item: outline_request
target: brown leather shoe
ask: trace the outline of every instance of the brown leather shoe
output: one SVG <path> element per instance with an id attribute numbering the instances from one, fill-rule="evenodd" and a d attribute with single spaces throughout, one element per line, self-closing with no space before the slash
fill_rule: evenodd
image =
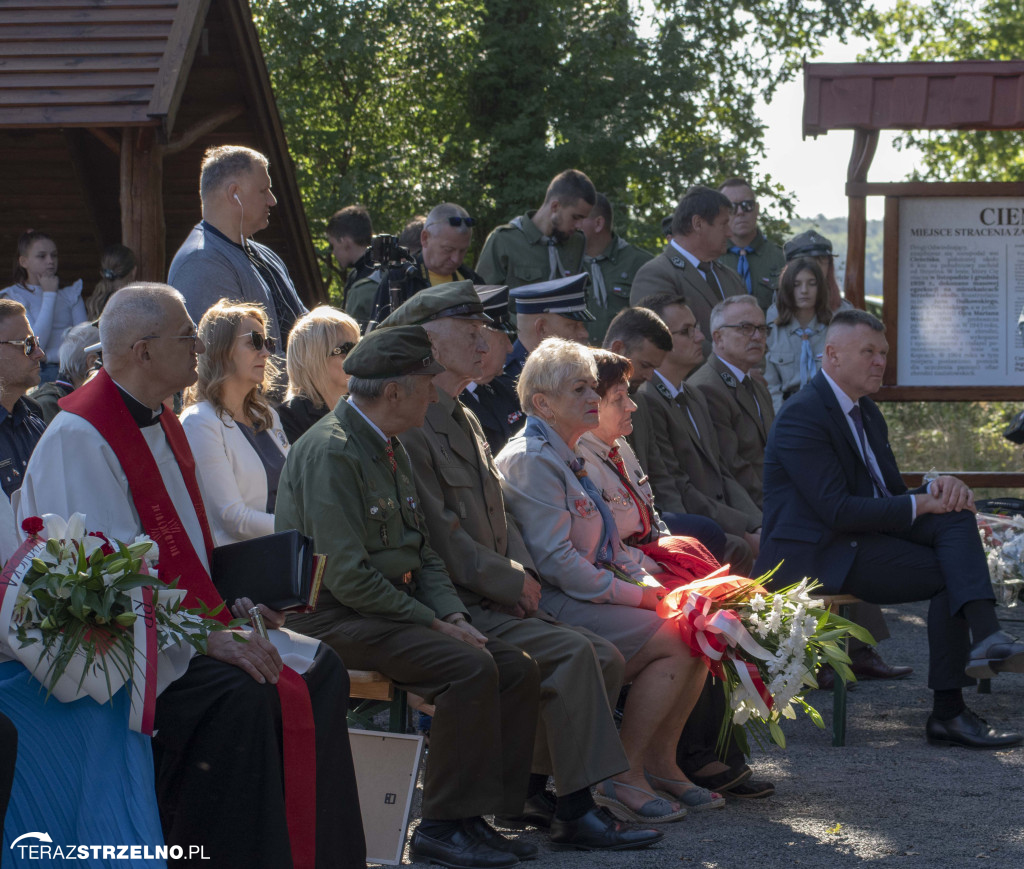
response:
<path id="1" fill-rule="evenodd" d="M 905 678 L 913 673 L 913 668 L 906 666 L 894 666 L 885 662 L 873 647 L 863 647 L 851 653 L 851 669 L 859 680 L 884 679 L 900 679 Z"/>

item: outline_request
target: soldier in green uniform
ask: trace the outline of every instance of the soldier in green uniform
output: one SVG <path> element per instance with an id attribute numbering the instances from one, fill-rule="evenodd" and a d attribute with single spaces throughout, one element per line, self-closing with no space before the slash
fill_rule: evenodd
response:
<path id="1" fill-rule="evenodd" d="M 348 667 L 381 671 L 400 687 L 421 695 L 436 706 L 423 790 L 423 819 L 410 844 L 414 857 L 445 865 L 484 869 L 503 869 L 536 854 L 536 846 L 503 838 L 484 822 L 481 815 L 520 813 L 525 799 L 538 713 L 539 673 L 536 663 L 515 647 L 485 637 L 474 628 L 439 556 L 431 549 L 408 455 L 395 436 L 423 423 L 428 406 L 438 398 L 430 377 L 444 370 L 432 357 L 430 340 L 421 326 L 377 330 L 362 340 L 344 361 L 349 378 L 349 397 L 313 426 L 293 448 L 280 479 L 275 524 L 279 530 L 295 528 L 314 539 L 316 550 L 328 556 L 322 591 L 315 613 L 290 617 L 293 628 L 321 639 L 343 655 Z"/>
<path id="2" fill-rule="evenodd" d="M 719 189 L 732 203 L 732 214 L 730 222 L 730 246 L 728 252 L 718 258 L 719 262 L 738 273 L 745 281 L 748 294 L 755 296 L 762 311 L 767 311 L 773 301 L 780 272 L 787 260 L 781 248 L 766 238 L 757 225 L 759 205 L 749 184 L 742 178 L 734 177 L 724 182 Z"/>
<path id="3" fill-rule="evenodd" d="M 586 240 L 579 228 L 581 223 L 589 214 L 595 202 L 596 192 L 591 180 L 579 170 L 566 170 L 554 178 L 549 185 L 541 208 L 515 218 L 509 223 L 495 228 L 487 238 L 477 263 L 477 270 L 487 283 L 506 285 L 511 288 L 581 273 Z"/>
<path id="4" fill-rule="evenodd" d="M 611 320 L 622 310 L 629 306 L 630 291 L 635 274 L 642 265 L 653 258 L 651 254 L 627 242 L 614 232 L 612 208 L 607 196 L 597 192 L 595 204 L 588 218 L 582 222 L 581 228 L 586 238 L 584 265 L 591 279 L 587 297 L 587 308 L 596 318 L 587 324 L 592 345 L 601 346 Z"/>

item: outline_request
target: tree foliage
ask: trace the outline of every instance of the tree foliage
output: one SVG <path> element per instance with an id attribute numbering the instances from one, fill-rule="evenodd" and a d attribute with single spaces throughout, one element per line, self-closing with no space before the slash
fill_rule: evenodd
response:
<path id="1" fill-rule="evenodd" d="M 815 56 L 825 35 L 845 33 L 863 11 L 864 0 L 655 0 L 645 18 L 626 0 L 252 0 L 252 6 L 314 234 L 337 207 L 359 201 L 371 210 L 377 231 L 397 231 L 412 215 L 445 200 L 461 202 L 479 219 L 478 245 L 493 226 L 540 204 L 549 178 L 568 167 L 583 168 L 615 204 L 617 226 L 635 242 L 658 248 L 661 221 L 689 186 L 743 173 L 775 202 L 768 221 L 792 214 L 792 200 L 756 167 L 763 154 L 762 128 L 753 107 L 798 71 L 801 60 Z"/>
<path id="2" fill-rule="evenodd" d="M 901 0 L 887 13 L 865 13 L 864 21 L 875 34 L 875 46 L 864 59 L 895 61 L 1018 60 L 1024 57 L 1024 18 L 1019 0 L 932 0 L 923 4 Z M 914 147 L 922 151 L 923 159 L 912 175 L 912 180 L 947 181 L 1019 181 L 1024 171 L 1024 131 L 907 132 L 897 139 L 897 147 Z"/>

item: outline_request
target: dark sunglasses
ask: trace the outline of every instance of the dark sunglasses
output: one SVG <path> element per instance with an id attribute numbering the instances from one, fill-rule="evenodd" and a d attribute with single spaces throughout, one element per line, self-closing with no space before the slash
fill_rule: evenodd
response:
<path id="1" fill-rule="evenodd" d="M 756 206 L 756 200 L 750 199 L 752 200 L 744 200 L 732 204 L 732 214 L 741 211 L 748 213 L 752 212 Z"/>
<path id="2" fill-rule="evenodd" d="M 30 357 L 40 345 L 38 340 L 33 334 L 22 340 L 6 340 L 0 341 L 0 344 L 6 344 L 18 346 L 22 346 L 26 357 Z"/>
<path id="3" fill-rule="evenodd" d="M 254 330 L 246 335 L 239 336 L 239 339 L 249 338 L 251 341 L 253 348 L 256 352 L 261 352 L 265 346 L 269 353 L 274 354 L 277 348 L 277 340 L 272 337 L 266 336 Z"/>
<path id="4" fill-rule="evenodd" d="M 329 352 L 328 357 L 345 356 L 355 347 L 355 342 L 346 342 L 335 347 Z"/>
<path id="5" fill-rule="evenodd" d="M 448 224 L 453 227 L 458 227 L 464 224 L 465 226 L 470 227 L 474 226 L 476 222 L 474 218 L 468 216 L 464 217 L 458 216 L 451 216 L 447 218 Z"/>

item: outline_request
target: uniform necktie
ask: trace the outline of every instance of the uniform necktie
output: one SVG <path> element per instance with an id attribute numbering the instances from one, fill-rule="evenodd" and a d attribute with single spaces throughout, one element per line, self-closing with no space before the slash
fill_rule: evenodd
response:
<path id="1" fill-rule="evenodd" d="M 764 423 L 764 419 L 758 399 L 752 378 L 748 374 L 741 382 L 742 385 L 749 394 L 753 400 L 762 424 Z"/>
<path id="2" fill-rule="evenodd" d="M 388 460 L 389 466 L 393 474 L 397 474 L 397 464 L 393 447 L 391 440 L 389 439 L 386 443 L 384 452 Z"/>
<path id="3" fill-rule="evenodd" d="M 748 294 L 752 294 L 752 279 L 748 257 L 749 254 L 755 252 L 752 246 L 740 246 L 734 245 L 729 248 L 729 252 L 736 254 L 738 258 L 737 265 L 737 272 L 741 278 L 743 278 L 746 284 Z"/>
<path id="4" fill-rule="evenodd" d="M 685 410 L 699 441 L 701 438 L 701 434 L 691 411 L 689 407 L 686 392 L 682 389 L 680 389 L 676 396 L 675 400 L 678 406 Z"/>
<path id="5" fill-rule="evenodd" d="M 855 404 L 848 414 L 853 419 L 859 438 L 863 459 L 873 483 L 882 497 L 890 497 L 891 495 L 884 482 L 869 457 L 868 446 L 866 439 L 866 433 L 863 425 L 862 414 L 859 404 Z"/>
<path id="6" fill-rule="evenodd" d="M 607 307 L 607 291 L 602 270 L 600 267 L 600 261 L 605 258 L 602 256 L 598 257 L 584 256 L 584 262 L 588 268 L 591 279 L 595 304 L 601 307 Z"/>
<path id="7" fill-rule="evenodd" d="M 452 417 L 470 440 L 470 442 L 475 444 L 476 438 L 471 426 L 465 413 L 464 407 L 460 402 L 456 401 L 453 408 Z"/>
<path id="8" fill-rule="evenodd" d="M 724 300 L 725 296 L 720 283 L 714 273 L 712 262 L 700 262 L 698 268 L 704 275 L 708 284 L 718 289 L 720 295 Z"/>
<path id="9" fill-rule="evenodd" d="M 811 327 L 794 329 L 794 333 L 802 338 L 800 361 L 800 371 L 801 387 L 805 386 L 814 376 L 816 372 L 813 349 L 810 340 L 813 333 Z"/>

